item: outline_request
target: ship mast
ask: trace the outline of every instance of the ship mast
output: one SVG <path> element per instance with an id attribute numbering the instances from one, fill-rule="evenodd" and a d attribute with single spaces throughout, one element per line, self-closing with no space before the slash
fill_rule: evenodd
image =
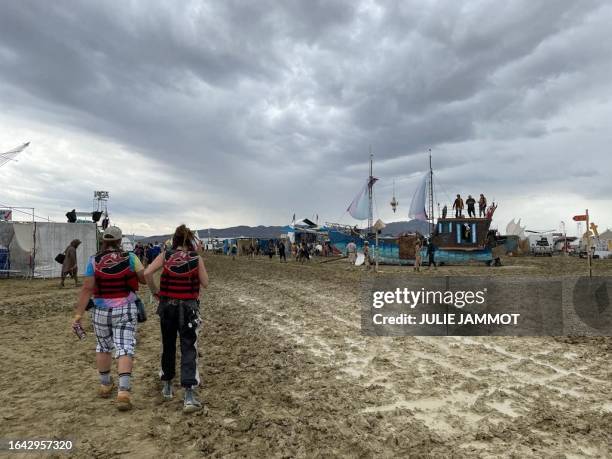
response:
<path id="1" fill-rule="evenodd" d="M 373 165 L 373 156 L 371 146 L 370 147 L 370 165 L 368 185 L 369 212 L 368 213 L 368 231 L 371 231 L 373 224 Z"/>
<path id="2" fill-rule="evenodd" d="M 429 192 L 429 205 L 428 218 L 430 222 L 430 235 L 433 235 L 435 222 L 434 217 L 434 199 L 433 180 L 432 157 L 431 153 L 431 149 L 429 149 L 429 161 L 430 169 Z"/>

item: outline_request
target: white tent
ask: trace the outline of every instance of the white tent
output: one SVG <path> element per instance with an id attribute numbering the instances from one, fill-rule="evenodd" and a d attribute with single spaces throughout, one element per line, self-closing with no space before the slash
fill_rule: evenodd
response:
<path id="1" fill-rule="evenodd" d="M 607 230 L 599 235 L 599 240 L 602 246 L 602 250 L 612 251 L 612 230 L 608 229 Z"/>
<path id="2" fill-rule="evenodd" d="M 8 260 L 11 266 L 2 266 L 0 270 L 8 270 L 20 275 L 38 277 L 59 277 L 61 273 L 61 265 L 54 260 L 58 253 L 63 253 L 73 239 L 78 239 L 82 242 L 77 251 L 77 258 L 79 273 L 83 273 L 88 258 L 97 251 L 97 231 L 95 223 L 63 223 L 41 222 L 0 222 L 0 247 L 8 248 Z"/>
<path id="3" fill-rule="evenodd" d="M 122 250 L 127 251 L 133 251 L 135 247 L 135 241 L 129 236 L 123 236 L 122 238 L 121 247 L 122 245 Z"/>
<path id="4" fill-rule="evenodd" d="M 513 217 L 512 221 L 510 221 L 506 227 L 506 235 L 510 235 L 517 236 L 522 240 L 526 239 L 527 237 L 525 233 L 525 227 L 521 226 L 521 220 L 520 218 L 516 223 Z"/>

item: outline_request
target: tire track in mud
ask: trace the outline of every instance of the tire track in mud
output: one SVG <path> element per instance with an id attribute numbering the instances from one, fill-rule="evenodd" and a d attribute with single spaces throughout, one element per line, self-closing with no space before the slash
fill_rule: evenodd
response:
<path id="1" fill-rule="evenodd" d="M 575 370 L 578 360 L 567 356 L 561 361 L 569 370 L 550 364 L 549 356 L 566 349 L 551 339 L 515 338 L 469 338 L 457 337 L 437 338 L 431 337 L 409 338 L 372 338 L 359 335 L 360 316 L 358 304 L 348 296 L 341 298 L 313 293 L 321 290 L 321 279 L 314 285 L 305 279 L 286 288 L 284 283 L 257 277 L 257 292 L 265 295 L 265 290 L 274 289 L 283 297 L 298 303 L 298 311 L 282 306 L 282 302 L 270 304 L 281 309 L 274 311 L 275 319 L 267 322 L 299 344 L 309 343 L 307 350 L 344 373 L 343 377 L 368 388 L 382 388 L 390 403 L 362 408 L 365 413 L 387 412 L 408 409 L 430 429 L 442 437 L 454 432 L 456 440 L 470 432 L 475 436 L 472 441 L 460 441 L 458 446 L 478 450 L 484 446 L 476 441 L 479 434 L 493 430 L 531 436 L 529 418 L 545 410 L 551 416 L 564 417 L 569 410 L 589 424 L 601 414 L 609 415 L 604 393 L 611 388 L 610 381 Z M 570 447 L 580 454 L 598 454 L 608 447 L 604 422 L 596 422 L 597 432 L 580 442 L 566 441 L 563 447 Z M 424 385 L 429 384 L 429 396 L 423 391 L 415 393 L 403 384 L 402 373 L 414 377 Z M 251 289 L 251 296 L 240 298 L 243 303 L 254 302 L 258 307 L 262 306 Z M 522 339 L 521 352 L 512 352 L 503 345 L 508 342 L 511 346 Z M 544 342 L 554 348 L 545 354 L 534 352 L 530 348 L 538 349 Z M 332 334 L 325 322 L 332 320 L 336 325 Z M 485 359 L 495 364 L 473 365 Z M 406 352 L 396 351 L 398 340 Z M 452 427 L 459 419 L 462 429 Z M 511 429 L 515 424 L 523 424 L 520 429 Z M 417 375 L 409 370 L 415 367 L 419 370 Z M 589 384 L 600 389 L 588 390 Z M 541 437 L 547 437 L 547 432 L 541 432 Z M 605 365 L 603 358 L 598 364 Z M 445 377 L 450 384 L 445 386 Z"/>

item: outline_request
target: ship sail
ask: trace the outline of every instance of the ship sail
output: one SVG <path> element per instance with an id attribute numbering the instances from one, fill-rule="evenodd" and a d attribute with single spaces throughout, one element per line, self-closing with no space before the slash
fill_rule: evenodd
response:
<path id="1" fill-rule="evenodd" d="M 428 217 L 426 209 L 426 198 L 427 181 L 429 176 L 429 172 L 423 176 L 423 178 L 412 199 L 409 211 L 409 218 L 424 221 L 428 221 Z"/>
<path id="2" fill-rule="evenodd" d="M 369 187 L 373 187 L 374 184 L 378 179 L 374 177 L 371 177 L 360 191 L 355 197 L 349 206 L 347 210 L 352 217 L 357 220 L 366 220 L 370 218 L 369 212 L 370 212 L 368 191 Z"/>

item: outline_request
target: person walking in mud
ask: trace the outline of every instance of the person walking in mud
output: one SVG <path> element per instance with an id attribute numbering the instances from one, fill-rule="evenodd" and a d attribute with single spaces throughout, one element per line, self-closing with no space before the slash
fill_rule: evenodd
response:
<path id="1" fill-rule="evenodd" d="M 347 252 L 347 256 L 349 264 L 354 265 L 356 260 L 357 248 L 356 244 L 352 241 L 347 244 L 346 248 Z"/>
<path id="2" fill-rule="evenodd" d="M 302 242 L 298 251 L 298 255 L 297 260 L 301 262 L 302 263 L 310 260 L 310 255 L 308 247 L 305 241 L 302 241 Z"/>
<path id="3" fill-rule="evenodd" d="M 371 264 L 370 256 L 369 241 L 366 240 L 364 243 L 364 265 L 366 270 L 370 270 Z"/>
<path id="4" fill-rule="evenodd" d="M 432 268 L 437 269 L 437 266 L 435 260 L 435 245 L 434 247 L 433 239 L 430 237 L 427 242 L 427 246 L 428 266 L 428 270 Z"/>
<path id="5" fill-rule="evenodd" d="M 486 214 L 487 200 L 485 196 L 481 192 L 480 197 L 478 202 L 479 206 L 479 217 L 483 218 Z"/>
<path id="6" fill-rule="evenodd" d="M 278 245 L 279 258 L 281 262 L 287 262 L 286 253 L 286 248 L 284 242 L 281 240 Z"/>
<path id="7" fill-rule="evenodd" d="M 416 272 L 420 272 L 421 260 L 421 256 L 422 242 L 420 236 L 417 235 L 414 248 L 415 250 L 415 256 L 414 271 Z"/>
<path id="8" fill-rule="evenodd" d="M 78 280 L 77 250 L 77 249 L 81 243 L 81 241 L 75 238 L 70 244 L 64 251 L 64 260 L 62 264 L 61 276 L 61 280 L 60 287 L 65 287 L 65 280 L 67 276 L 71 276 L 75 283 L 75 287 L 79 285 Z"/>
<path id="9" fill-rule="evenodd" d="M 131 395 L 131 377 L 136 340 L 137 314 L 137 296 L 138 284 L 145 284 L 144 267 L 134 252 L 126 252 L 121 249 L 122 232 L 118 227 L 110 226 L 103 233 L 101 251 L 89 258 L 84 274 L 85 278 L 75 309 L 75 315 L 72 325 L 74 329 L 81 326 L 82 317 L 93 296 L 92 320 L 96 341 L 96 363 L 100 378 L 99 397 L 110 398 L 114 385 L 110 374 L 112 361 L 111 352 L 114 348 L 119 377 L 119 387 L 115 405 L 121 412 L 132 408 Z"/>
<path id="10" fill-rule="evenodd" d="M 232 255 L 232 260 L 236 260 L 235 259 L 237 255 L 238 250 L 236 245 L 234 244 L 232 244 L 230 249 L 231 257 Z"/>
<path id="11" fill-rule="evenodd" d="M 455 200 L 453 204 L 453 209 L 455 209 L 455 218 L 461 218 L 462 216 L 462 212 L 464 207 L 464 203 L 462 198 L 461 198 L 460 194 L 457 194 Z"/>
<path id="12" fill-rule="evenodd" d="M 158 313 L 160 321 L 162 343 L 161 368 L 161 379 L 163 383 L 162 395 L 165 400 L 171 400 L 174 395 L 172 382 L 176 371 L 176 342 L 178 333 L 181 352 L 180 383 L 184 391 L 183 411 L 187 413 L 200 410 L 202 406 L 195 393 L 195 388 L 199 386 L 200 380 L 197 365 L 197 338 L 201 322 L 199 312 L 199 300 L 200 288 L 206 288 L 209 282 L 207 272 L 202 259 L 194 249 L 194 233 L 183 224 L 177 227 L 173 236 L 171 248 L 159 255 L 145 271 L 145 279 L 151 291 L 159 300 Z M 162 270 L 159 288 L 155 283 L 153 276 L 160 269 Z"/>

